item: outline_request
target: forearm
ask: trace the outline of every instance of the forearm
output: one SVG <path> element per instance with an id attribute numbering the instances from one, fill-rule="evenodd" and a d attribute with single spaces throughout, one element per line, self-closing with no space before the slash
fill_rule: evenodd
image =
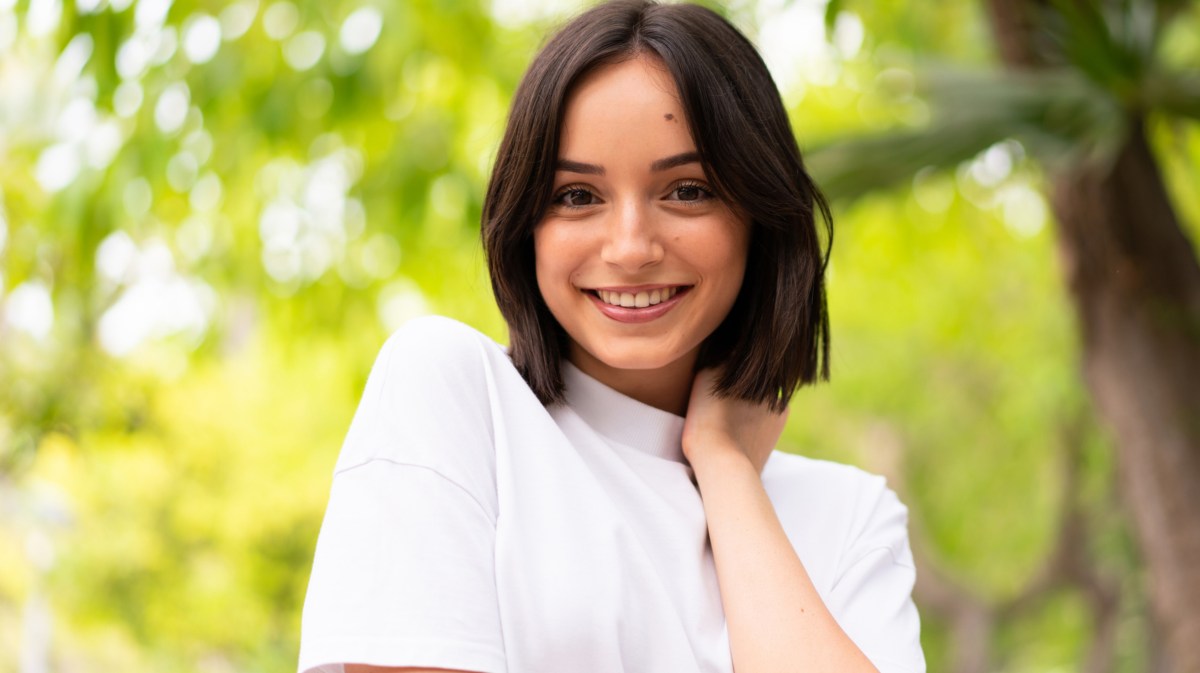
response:
<path id="1" fill-rule="evenodd" d="M 705 453 L 702 460 L 692 461 L 707 520 L 736 673 L 770 673 L 798 670 L 841 673 L 876 670 L 849 637 L 844 633 L 822 601 L 784 531 L 761 482 L 758 471 L 746 454 L 732 450 Z"/>

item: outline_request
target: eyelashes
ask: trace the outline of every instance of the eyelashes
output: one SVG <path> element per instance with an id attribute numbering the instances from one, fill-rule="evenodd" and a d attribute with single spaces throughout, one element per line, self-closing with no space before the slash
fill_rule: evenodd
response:
<path id="1" fill-rule="evenodd" d="M 551 205 L 564 208 L 571 209 L 583 208 L 598 202 L 598 199 L 591 189 L 584 185 L 568 185 L 559 190 L 552 199 Z M 579 199 L 585 199 L 589 201 L 588 203 L 580 203 Z"/>
<path id="2" fill-rule="evenodd" d="M 696 180 L 684 180 L 672 185 L 665 200 L 681 204 L 687 207 L 693 207 L 705 204 L 718 197 L 716 193 L 704 183 Z M 602 202 L 589 185 L 576 183 L 564 186 L 555 193 L 551 201 L 551 206 L 570 210 L 585 208 Z"/>

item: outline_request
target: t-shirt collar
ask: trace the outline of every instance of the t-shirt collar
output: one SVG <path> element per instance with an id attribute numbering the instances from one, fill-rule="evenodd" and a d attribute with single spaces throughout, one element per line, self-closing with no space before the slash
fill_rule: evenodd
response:
<path id="1" fill-rule="evenodd" d="M 611 441 L 669 460 L 684 462 L 681 444 L 684 418 L 648 405 L 618 392 L 586 374 L 564 358 L 562 371 L 567 404 L 592 428 Z"/>

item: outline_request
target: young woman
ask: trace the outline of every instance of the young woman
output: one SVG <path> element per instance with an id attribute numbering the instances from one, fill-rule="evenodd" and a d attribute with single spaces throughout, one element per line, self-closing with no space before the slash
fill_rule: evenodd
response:
<path id="1" fill-rule="evenodd" d="M 660 6 L 634 0 L 601 5 L 566 25 L 537 56 L 517 91 L 484 206 L 483 236 L 496 298 L 511 330 L 508 350 L 466 326 L 439 317 L 413 321 L 388 340 L 374 368 L 337 464 L 304 612 L 300 671 L 654 672 L 923 671 L 905 509 L 880 479 L 850 467 L 774 452 L 794 388 L 827 376 L 828 339 L 817 215 L 829 213 L 802 164 L 778 91 L 752 45 L 721 17 L 694 5 Z"/>

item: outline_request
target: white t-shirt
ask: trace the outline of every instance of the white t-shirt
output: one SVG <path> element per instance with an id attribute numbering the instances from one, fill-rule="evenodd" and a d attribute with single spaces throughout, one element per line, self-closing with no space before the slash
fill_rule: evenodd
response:
<path id="1" fill-rule="evenodd" d="M 684 419 L 628 398 L 565 364 L 566 404 L 547 409 L 537 400 L 500 346 L 468 326 L 443 318 L 424 318 L 408 323 L 387 341 L 372 371 L 337 463 L 304 608 L 299 671 L 338 673 L 344 663 L 447 668 L 490 673 L 732 673 L 726 629 L 701 500 L 679 446 Z M 906 531 L 906 510 L 880 478 L 843 465 L 774 452 L 762 472 L 763 483 L 792 544 L 829 609 L 847 633 L 883 673 L 924 672 L 917 613 L 910 596 L 915 574 Z"/>

